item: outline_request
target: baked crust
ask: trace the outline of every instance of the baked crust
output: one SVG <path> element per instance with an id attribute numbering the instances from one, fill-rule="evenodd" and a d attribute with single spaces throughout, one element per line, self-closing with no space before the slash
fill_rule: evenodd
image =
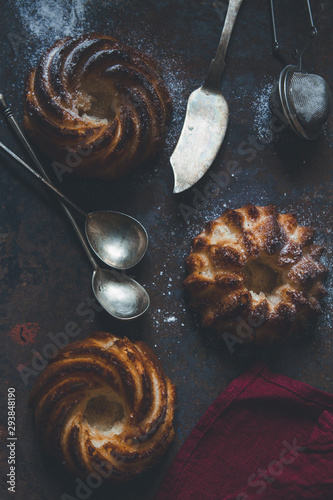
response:
<path id="1" fill-rule="evenodd" d="M 171 114 L 171 98 L 159 73 L 157 66 L 151 58 L 109 36 L 93 33 L 73 38 L 69 37 L 57 41 L 42 57 L 37 67 L 29 72 L 26 83 L 24 99 L 25 114 L 24 119 L 24 126 L 29 136 L 46 154 L 64 166 L 63 170 L 77 176 L 97 177 L 109 180 L 123 176 L 133 170 L 140 163 L 151 159 L 161 147 Z"/>
<path id="2" fill-rule="evenodd" d="M 208 223 L 204 231 L 193 240 L 191 252 L 186 262 L 188 275 L 183 284 L 190 294 L 190 305 L 200 313 L 203 326 L 214 328 L 220 336 L 231 335 L 240 343 L 252 343 L 266 345 L 275 340 L 282 340 L 293 334 L 304 330 L 309 319 L 321 311 L 319 298 L 327 293 L 321 282 L 327 272 L 326 267 L 318 261 L 324 247 L 313 244 L 313 228 L 299 226 L 295 217 L 291 214 L 280 214 L 273 205 L 263 207 L 248 204 L 238 210 L 227 210 L 217 219 Z"/>
<path id="3" fill-rule="evenodd" d="M 173 424 L 176 389 L 164 372 L 160 362 L 144 342 L 132 342 L 104 332 L 96 332 L 89 338 L 75 342 L 66 347 L 47 368 L 43 371 L 32 390 L 29 402 L 34 412 L 35 424 L 43 448 L 61 463 L 75 476 L 86 478 L 89 474 L 104 471 L 107 482 L 120 482 L 130 480 L 156 463 L 161 457 L 171 442 L 174 436 Z"/>

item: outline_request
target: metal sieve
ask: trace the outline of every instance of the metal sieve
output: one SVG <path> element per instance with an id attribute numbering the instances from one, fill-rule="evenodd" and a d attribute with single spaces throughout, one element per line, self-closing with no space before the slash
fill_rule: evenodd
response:
<path id="1" fill-rule="evenodd" d="M 284 120 L 295 133 L 304 138 L 311 140 L 317 138 L 320 133 L 330 114 L 332 106 L 332 98 L 330 89 L 327 83 L 321 76 L 308 73 L 302 70 L 302 56 L 308 44 L 299 55 L 299 65 L 288 65 L 281 71 L 278 83 L 273 90 L 270 101 L 272 111 L 281 119 L 281 113 Z M 273 1 L 271 0 L 271 6 L 274 40 L 274 51 L 279 52 L 279 44 L 277 40 Z M 314 25 L 309 0 L 307 0 L 308 9 L 310 18 L 312 37 L 316 35 L 317 31 Z"/>

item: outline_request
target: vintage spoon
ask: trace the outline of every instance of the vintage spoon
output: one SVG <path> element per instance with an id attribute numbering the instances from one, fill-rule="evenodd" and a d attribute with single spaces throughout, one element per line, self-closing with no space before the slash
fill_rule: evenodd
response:
<path id="1" fill-rule="evenodd" d="M 131 278 L 116 271 L 99 268 L 89 249 L 88 245 L 68 208 L 60 200 L 60 203 L 70 220 L 94 269 L 92 280 L 92 287 L 96 298 L 106 311 L 117 319 L 133 319 L 143 314 L 149 306 L 150 300 L 146 291 L 141 285 Z M 6 152 L 18 162 L 26 168 L 37 177 L 54 192 L 72 206 L 82 213 L 80 209 L 50 183 L 36 172 L 27 164 L 8 148 L 0 142 L 0 148 Z M 107 212 L 95 212 L 98 214 L 107 214 Z"/>
<path id="2" fill-rule="evenodd" d="M 225 65 L 225 56 L 234 24 L 240 7 L 243 0 L 229 0 L 228 8 L 220 40 L 215 57 L 211 62 L 207 78 L 203 86 L 193 92 L 190 96 L 188 101 L 184 125 L 179 140 L 170 160 L 174 173 L 175 180 L 174 187 L 174 193 L 182 192 L 196 183 L 206 172 L 216 157 L 224 138 L 228 122 L 228 105 L 220 90 L 222 75 Z"/>
<path id="3" fill-rule="evenodd" d="M 125 270 L 135 266 L 142 258 L 146 252 L 148 243 L 148 236 L 144 227 L 134 218 L 119 212 L 109 211 L 98 211 L 87 214 L 81 209 L 66 197 L 49 182 L 42 177 L 8 148 L 1 143 L 1 148 L 8 154 L 37 177 L 51 189 L 85 217 L 85 230 L 87 239 L 91 247 L 99 258 L 108 265 L 116 269 Z M 0 93 L 0 107 L 12 128 L 24 146 L 38 168 L 46 176 L 42 166 L 31 147 L 24 134 L 14 117 L 4 98 L 3 94 Z"/>
<path id="4" fill-rule="evenodd" d="M 96 298 L 106 311 L 117 319 L 133 319 L 143 314 L 149 306 L 150 301 L 146 290 L 137 282 L 124 274 L 111 270 L 103 269 L 99 268 L 89 249 L 88 245 L 68 208 L 60 201 L 63 208 L 70 220 L 94 269 L 92 280 L 92 287 Z M 17 161 L 37 177 L 54 192 L 72 206 L 82 213 L 80 209 L 64 195 L 45 179 L 24 162 L 8 148 L 0 142 L 0 148 L 6 152 Z M 101 215 L 106 212 L 100 212 Z"/>
<path id="5" fill-rule="evenodd" d="M 138 283 L 124 274 L 119 273 L 110 269 L 101 269 L 97 264 L 91 253 L 87 243 L 68 208 L 60 201 L 61 204 L 73 226 L 94 269 L 92 280 L 92 287 L 96 298 L 108 313 L 118 319 L 134 319 L 144 313 L 149 308 L 149 297 L 145 289 Z M 37 177 L 54 192 L 72 206 L 83 213 L 77 206 L 45 179 L 8 148 L 0 142 L 0 148 L 7 153 Z M 107 212 L 94 212 L 97 214 L 107 214 Z"/>
<path id="6" fill-rule="evenodd" d="M 124 274 L 111 270 L 102 269 L 98 266 L 82 233 L 70 211 L 60 199 L 59 202 L 69 219 L 94 269 L 92 280 L 92 286 L 95 297 L 98 301 L 108 313 L 118 319 L 125 320 L 133 319 L 142 315 L 148 309 L 150 302 L 149 296 L 145 289 L 137 282 Z M 45 178 L 49 181 L 47 175 L 42 166 L 36 157 L 37 164 Z M 18 133 L 20 129 L 18 126 Z"/>

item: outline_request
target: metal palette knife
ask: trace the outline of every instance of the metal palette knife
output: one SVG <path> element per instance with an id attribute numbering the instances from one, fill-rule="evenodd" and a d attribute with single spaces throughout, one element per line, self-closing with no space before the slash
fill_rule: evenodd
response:
<path id="1" fill-rule="evenodd" d="M 207 78 L 203 86 L 193 92 L 190 96 L 188 101 L 184 125 L 177 145 L 170 159 L 175 178 L 174 193 L 179 193 L 193 186 L 207 171 L 217 155 L 224 138 L 228 122 L 228 105 L 220 90 L 222 75 L 225 65 L 225 56 L 233 28 L 238 12 L 243 0 L 230 0 L 220 40 L 215 57 L 211 62 Z"/>

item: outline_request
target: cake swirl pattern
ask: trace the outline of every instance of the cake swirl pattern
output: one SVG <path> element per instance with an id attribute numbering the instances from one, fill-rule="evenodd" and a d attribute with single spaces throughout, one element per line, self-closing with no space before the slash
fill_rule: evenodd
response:
<path id="1" fill-rule="evenodd" d="M 74 38 L 68 37 L 58 41 L 43 55 L 37 67 L 31 70 L 27 78 L 24 103 L 25 107 L 24 126 L 31 139 L 47 154 L 53 159 L 61 163 L 63 171 L 79 176 L 98 177 L 110 180 L 125 175 L 136 167 L 139 163 L 150 160 L 161 147 L 171 112 L 171 102 L 169 94 L 154 62 L 151 58 L 109 36 L 93 33 Z"/>
<path id="2" fill-rule="evenodd" d="M 321 282 L 327 271 L 325 266 L 318 260 L 324 248 L 312 243 L 314 232 L 312 228 L 299 226 L 294 215 L 278 213 L 274 206 L 260 207 L 249 204 L 237 210 L 227 210 L 217 219 L 208 223 L 204 231 L 194 239 L 191 252 L 187 260 L 188 275 L 183 284 L 190 294 L 190 305 L 200 313 L 203 325 L 214 328 L 221 336 L 232 335 L 241 343 L 248 342 L 265 345 L 277 339 L 281 340 L 306 328 L 309 319 L 321 311 L 319 298 L 327 292 Z"/>
<path id="3" fill-rule="evenodd" d="M 100 470 L 107 472 L 107 480 L 111 482 L 130 480 L 157 462 L 168 447 L 174 436 L 173 421 L 176 392 L 175 388 L 164 372 L 159 361 L 144 342 L 133 343 L 127 339 L 123 339 L 104 332 L 96 332 L 89 338 L 75 342 L 65 348 L 43 372 L 34 386 L 30 396 L 30 405 L 34 411 L 35 425 L 40 437 L 43 448 L 66 466 L 69 471 L 76 476 L 83 477 Z"/>

